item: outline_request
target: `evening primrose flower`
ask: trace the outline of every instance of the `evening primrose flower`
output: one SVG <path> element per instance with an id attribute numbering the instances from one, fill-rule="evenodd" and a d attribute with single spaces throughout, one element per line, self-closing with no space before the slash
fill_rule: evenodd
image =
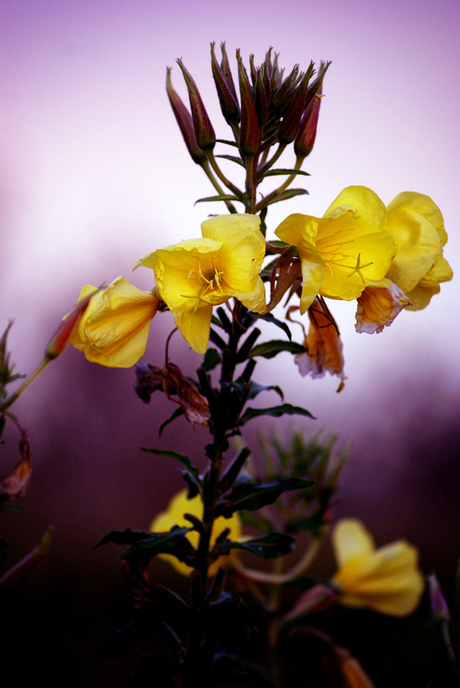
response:
<path id="1" fill-rule="evenodd" d="M 283 241 L 297 247 L 301 263 L 302 277 L 302 290 L 300 302 L 300 310 L 302 314 L 310 307 L 318 294 L 331 298 L 345 300 L 357 299 L 368 285 L 379 286 L 389 269 L 396 250 L 395 238 L 386 230 L 386 210 L 384 204 L 374 192 L 363 186 L 350 186 L 343 190 L 321 218 L 300 214 L 289 215 L 278 227 L 274 233 Z"/>
<path id="2" fill-rule="evenodd" d="M 402 192 L 387 206 L 387 229 L 394 237 L 397 243 L 398 249 L 387 277 L 397 285 L 411 301 L 410 310 L 420 310 L 427 306 L 432 296 L 440 291 L 440 283 L 451 280 L 453 273 L 448 262 L 443 256 L 443 247 L 447 241 L 447 234 L 444 228 L 443 217 L 439 208 L 428 196 L 413 192 Z"/>
<path id="3" fill-rule="evenodd" d="M 90 300 L 77 328 L 72 335 L 70 341 L 79 350 L 83 352 L 88 360 L 109 367 L 127 368 L 134 365 L 144 353 L 146 347 L 150 322 L 155 315 L 160 301 L 154 293 L 144 292 L 129 283 L 122 277 L 117 277 L 106 289 L 96 291 Z M 86 285 L 81 291 L 79 302 L 95 289 L 92 285 Z"/>
<path id="4" fill-rule="evenodd" d="M 259 274 L 265 254 L 265 240 L 259 229 L 260 218 L 250 214 L 231 214 L 210 218 L 201 224 L 203 239 L 192 239 L 157 250 L 141 258 L 134 267 L 144 266 L 154 269 L 156 286 L 161 297 L 170 309 L 178 328 L 192 349 L 199 353 L 205 353 L 210 333 L 210 326 L 213 306 L 222 304 L 234 296 L 251 310 L 261 314 L 265 309 L 265 289 Z"/>
<path id="5" fill-rule="evenodd" d="M 397 285 L 388 280 L 388 287 L 366 287 L 357 301 L 356 322 L 355 328 L 358 333 L 366 333 L 370 334 L 382 332 L 385 327 L 391 325 L 398 314 L 405 308 L 411 305 L 411 301 Z"/>
<path id="6" fill-rule="evenodd" d="M 339 600 L 342 604 L 352 607 L 367 607 L 379 612 L 395 616 L 404 616 L 413 612 L 417 606 L 424 588 L 424 580 L 417 567 L 418 553 L 415 547 L 401 540 L 375 550 L 374 539 L 358 519 L 344 519 L 337 523 L 332 533 L 332 542 L 339 568 L 331 582 L 341 595 Z"/>
<path id="7" fill-rule="evenodd" d="M 176 494 L 171 500 L 166 510 L 157 515 L 150 525 L 150 531 L 155 533 L 164 532 L 169 532 L 173 526 L 190 527 L 191 523 L 183 515 L 190 514 L 200 519 L 203 517 L 203 505 L 200 494 L 191 499 L 187 499 L 187 490 L 185 489 Z M 236 513 L 230 518 L 218 517 L 214 522 L 211 535 L 210 546 L 214 545 L 216 539 L 225 529 L 229 528 L 228 538 L 235 541 L 241 538 L 241 523 Z M 187 576 L 194 570 L 172 555 L 166 554 L 159 554 L 161 558 L 167 561 L 180 573 Z M 208 572 L 210 576 L 214 576 L 220 568 L 227 566 L 235 555 L 232 553 L 227 556 L 222 556 L 212 563 Z M 185 535 L 195 549 L 198 547 L 199 535 L 197 531 L 191 531 Z"/>

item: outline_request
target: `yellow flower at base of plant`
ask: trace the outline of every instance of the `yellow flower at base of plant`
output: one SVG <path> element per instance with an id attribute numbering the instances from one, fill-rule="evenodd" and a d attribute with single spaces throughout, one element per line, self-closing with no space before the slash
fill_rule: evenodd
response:
<path id="1" fill-rule="evenodd" d="M 150 322 L 156 313 L 159 301 L 155 294 L 143 292 L 128 282 L 122 277 L 117 277 L 106 289 L 97 291 L 91 298 L 77 328 L 72 335 L 70 341 L 77 349 L 83 352 L 88 360 L 109 367 L 127 368 L 134 365 L 144 353 L 146 348 Z M 92 285 L 87 285 L 81 290 L 79 302 L 95 289 Z"/>
<path id="2" fill-rule="evenodd" d="M 432 296 L 440 292 L 440 283 L 451 280 L 453 273 L 448 262 L 443 256 L 443 248 L 447 241 L 442 213 L 429 196 L 413 192 L 402 192 L 387 206 L 387 228 L 397 242 L 398 250 L 387 276 L 392 281 L 402 290 L 412 303 L 409 310 L 420 310 L 428 305 Z"/>
<path id="3" fill-rule="evenodd" d="M 345 519 L 338 522 L 332 531 L 332 542 L 339 569 L 330 582 L 341 594 L 339 601 L 346 606 L 370 608 L 378 612 L 394 616 L 404 616 L 413 612 L 418 605 L 424 588 L 424 578 L 417 568 L 418 556 L 417 549 L 405 541 L 401 540 L 377 549 L 371 536 L 360 521 L 356 519 Z"/>
<path id="4" fill-rule="evenodd" d="M 302 276 L 302 289 L 300 308 L 302 315 L 309 308 L 318 294 L 331 298 L 345 300 L 357 299 L 368 284 L 378 286 L 388 271 L 396 251 L 396 243 L 393 237 L 386 229 L 386 210 L 384 204 L 374 192 L 363 186 L 351 186 L 343 190 L 328 209 L 323 218 L 300 214 L 289 215 L 274 232 L 282 241 L 297 247 L 301 262 Z"/>
<path id="5" fill-rule="evenodd" d="M 251 310 L 261 314 L 265 309 L 265 289 L 259 274 L 265 254 L 265 241 L 260 229 L 260 217 L 248 214 L 231 214 L 210 218 L 201 224 L 203 239 L 192 239 L 154 251 L 138 261 L 134 269 L 140 266 L 154 269 L 156 287 L 162 299 L 168 306 L 181 333 L 192 349 L 199 353 L 206 353 L 213 307 L 224 303 L 233 296 Z"/>
<path id="6" fill-rule="evenodd" d="M 202 520 L 203 514 L 203 505 L 200 495 L 188 500 L 186 489 L 176 494 L 171 500 L 166 510 L 157 515 L 150 525 L 150 531 L 155 533 L 164 532 L 169 532 L 173 526 L 191 527 L 191 522 L 184 518 L 184 514 L 191 514 Z M 217 537 L 226 529 L 230 530 L 228 538 L 233 541 L 241 539 L 241 521 L 235 513 L 231 518 L 218 517 L 214 522 L 211 537 L 210 546 L 212 547 Z M 187 576 L 194 570 L 172 555 L 160 554 L 159 557 L 167 561 L 181 574 Z M 214 576 L 220 568 L 228 566 L 235 555 L 232 553 L 227 556 L 222 556 L 212 563 L 208 572 L 210 576 Z M 186 536 L 189 541 L 195 549 L 199 546 L 199 533 L 191 530 Z"/>

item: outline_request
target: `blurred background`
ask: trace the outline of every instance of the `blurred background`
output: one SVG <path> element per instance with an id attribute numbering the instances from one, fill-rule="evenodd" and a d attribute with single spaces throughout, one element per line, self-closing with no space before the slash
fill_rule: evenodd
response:
<path id="1" fill-rule="evenodd" d="M 460 4 L 449 0 L 349 1 L 214 0 L 197 2 L 148 0 L 3 0 L 0 29 L 0 329 L 14 319 L 8 342 L 18 372 L 30 373 L 41 359 L 43 349 L 62 316 L 74 305 L 83 284 L 107 284 L 120 274 L 142 289 L 153 288 L 151 270 L 130 271 L 138 258 L 160 246 L 198 236 L 207 213 L 225 212 L 219 204 L 193 204 L 213 192 L 207 179 L 189 158 L 165 94 L 166 66 L 173 66 L 173 84 L 186 101 L 186 92 L 176 60 L 179 56 L 195 78 L 219 137 L 228 137 L 211 77 L 209 42 L 225 42 L 231 59 L 239 47 L 246 63 L 252 52 L 258 65 L 272 45 L 285 69 L 329 59 L 316 146 L 304 165 L 310 195 L 269 208 L 269 233 L 291 211 L 321 216 L 341 190 L 352 183 L 370 186 L 387 205 L 401 190 L 428 194 L 441 208 L 449 238 L 444 255 L 457 273 L 460 253 L 458 202 L 460 173 L 459 84 L 460 72 Z M 89 363 L 73 348 L 46 369 L 13 409 L 31 439 L 34 473 L 24 501 L 25 514 L 2 514 L 0 535 L 9 539 L 7 567 L 31 550 L 51 523 L 55 528 L 51 549 L 34 574 L 5 603 L 4 622 L 8 635 L 3 663 L 11 686 L 28 686 L 40 679 L 62 686 L 124 686 L 137 656 L 122 662 L 97 662 L 93 656 L 107 632 L 128 620 L 129 610 L 116 547 L 90 548 L 111 529 L 145 529 L 182 483 L 175 463 L 139 451 L 140 446 L 162 446 L 200 458 L 207 435 L 201 427 L 192 432 L 182 419 L 158 440 L 158 428 L 173 409 L 162 396 L 146 406 L 133 394 L 134 370 L 110 370 Z M 459 364 L 460 313 L 455 276 L 423 312 L 402 314 L 383 334 L 368 336 L 354 333 L 354 304 L 329 303 L 342 333 L 348 379 L 344 390 L 336 395 L 337 379 L 302 379 L 289 354 L 258 364 L 255 380 L 283 386 L 287 402 L 307 407 L 318 420 L 295 423 L 307 433 L 337 433 L 339 447 L 352 443 L 333 517 L 360 516 L 380 544 L 404 537 L 419 546 L 423 571 L 436 570 L 452 604 L 455 572 L 460 551 Z M 411 649 L 363 661 L 378 686 L 409 685 L 421 650 L 415 622 L 383 620 L 379 638 L 411 636 Z M 173 324 L 169 314 L 154 319 L 144 360 L 162 366 L 165 341 Z M 200 360 L 177 335 L 172 341 L 170 358 L 191 376 Z M 12 426 L 1 449 L 1 476 L 18 461 L 18 434 Z M 255 423 L 245 436 L 257 456 L 257 433 L 272 433 L 272 424 Z M 363 615 L 360 628 L 374 628 L 374 616 Z M 326 546 L 323 576 L 334 569 Z M 175 575 L 160 563 L 159 576 Z M 422 669 L 416 685 L 428 684 Z M 280 421 L 280 432 L 286 432 L 291 423 Z M 268 393 L 262 404 L 277 403 Z M 340 641 L 347 646 L 346 623 Z"/>

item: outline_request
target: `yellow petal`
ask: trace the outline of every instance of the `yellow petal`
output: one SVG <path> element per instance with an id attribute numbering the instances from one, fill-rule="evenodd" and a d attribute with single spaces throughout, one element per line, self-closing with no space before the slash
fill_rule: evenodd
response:
<path id="1" fill-rule="evenodd" d="M 164 532 L 169 532 L 173 526 L 185 527 L 191 527 L 191 523 L 183 515 L 188 513 L 202 520 L 203 514 L 203 504 L 199 495 L 191 499 L 187 499 L 187 490 L 183 490 L 175 495 L 171 500 L 166 511 L 157 515 L 150 525 L 150 531 L 155 533 Z M 241 522 L 236 514 L 230 518 L 218 517 L 214 523 L 211 538 L 211 547 L 216 539 L 226 528 L 230 528 L 229 539 L 235 541 L 241 538 Z M 182 575 L 190 575 L 193 569 L 177 559 L 173 555 L 161 554 L 161 558 L 167 561 Z M 208 575 L 215 575 L 218 569 L 228 564 L 232 555 L 219 557 L 210 567 Z M 198 547 L 199 535 L 195 530 L 185 535 L 194 548 Z"/>
<path id="2" fill-rule="evenodd" d="M 358 299 L 355 330 L 359 333 L 365 332 L 369 334 L 378 333 L 391 324 L 398 314 L 406 307 L 411 306 L 411 301 L 405 295 L 399 287 L 387 280 L 384 280 L 388 283 L 388 287 L 375 287 L 367 286 Z"/>
<path id="3" fill-rule="evenodd" d="M 371 535 L 358 519 L 341 519 L 335 526 L 332 533 L 332 542 L 339 569 L 350 561 L 358 557 L 372 553 L 375 547 L 374 541 Z"/>
<path id="4" fill-rule="evenodd" d="M 260 277 L 257 277 L 256 286 L 254 290 L 250 292 L 235 292 L 234 296 L 247 308 L 252 311 L 258 313 L 264 313 L 266 306 L 266 295 L 264 283 Z"/>
<path id="5" fill-rule="evenodd" d="M 442 246 L 446 245 L 447 239 L 447 234 L 444 227 L 444 220 L 441 212 L 439 208 L 432 200 L 429 196 L 414 192 L 401 192 L 387 207 L 387 213 L 391 215 L 394 212 L 402 208 L 410 208 L 418 214 L 425 218 L 436 230 Z"/>
<path id="6" fill-rule="evenodd" d="M 362 186 L 349 186 L 342 191 L 329 207 L 324 216 L 333 215 L 340 206 L 349 206 L 353 211 L 355 219 L 359 221 L 359 225 L 365 227 L 373 227 L 377 229 L 384 229 L 386 218 L 386 210 L 384 205 L 380 198 L 369 188 Z"/>
<path id="7" fill-rule="evenodd" d="M 187 309 L 178 309 L 172 312 L 176 325 L 184 338 L 192 349 L 200 354 L 206 353 L 210 332 L 210 328 L 212 313 L 212 305 L 203 305 L 194 312 Z"/>
<path id="8" fill-rule="evenodd" d="M 141 291 L 121 277 L 117 277 L 105 290 L 98 290 L 91 299 L 77 329 L 72 336 L 71 343 L 78 349 L 83 352 L 88 360 L 109 367 L 130 367 L 136 363 L 143 354 L 146 347 L 150 323 L 156 312 L 159 301 L 155 295 Z M 95 288 L 88 285 L 81 290 L 80 300 Z"/>

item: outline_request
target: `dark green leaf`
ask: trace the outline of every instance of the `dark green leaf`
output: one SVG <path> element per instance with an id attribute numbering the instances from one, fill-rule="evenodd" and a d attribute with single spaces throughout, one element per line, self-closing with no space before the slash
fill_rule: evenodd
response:
<path id="1" fill-rule="evenodd" d="M 238 144 L 234 141 L 222 139 L 216 139 L 216 142 L 232 146 L 238 148 Z"/>
<path id="2" fill-rule="evenodd" d="M 272 340 L 261 344 L 257 345 L 250 351 L 249 355 L 250 357 L 261 356 L 268 359 L 275 357 L 279 353 L 284 352 L 288 352 L 292 354 L 299 354 L 305 352 L 305 347 L 295 342 L 283 340 Z"/>
<path id="3" fill-rule="evenodd" d="M 273 503 L 285 492 L 304 488 L 312 482 L 296 478 L 287 478 L 270 483 L 265 485 L 246 480 L 235 485 L 230 493 L 224 497 L 216 510 L 218 514 L 228 518 L 236 511 L 245 510 L 258 510 L 265 506 Z"/>
<path id="4" fill-rule="evenodd" d="M 186 480 L 190 488 L 192 488 L 192 496 L 189 492 L 189 498 L 198 494 L 202 483 L 199 474 L 199 469 L 192 464 L 192 462 L 188 456 L 173 451 L 141 447 L 140 450 L 157 455 L 165 456 L 177 460 L 184 466 L 186 470 L 181 470 L 181 474 Z M 189 479 L 185 478 L 185 473 L 188 473 Z"/>
<path id="5" fill-rule="evenodd" d="M 175 526 L 169 532 L 159 533 L 149 533 L 147 537 L 138 541 L 123 554 L 121 558 L 128 559 L 140 556 L 149 559 L 161 553 L 166 553 L 174 555 L 181 561 L 190 565 L 191 561 L 191 555 L 194 551 L 190 543 L 185 537 L 187 533 L 194 529 L 191 527 L 181 527 Z"/>
<path id="6" fill-rule="evenodd" d="M 309 193 L 307 190 L 298 188 L 300 189 L 288 189 L 284 191 L 278 196 L 269 204 L 278 203 L 276 202 L 287 200 L 296 196 L 303 195 L 308 195 Z"/>
<path id="7" fill-rule="evenodd" d="M 222 359 L 220 355 L 216 349 L 212 348 L 207 350 L 203 360 L 202 367 L 206 372 L 208 372 L 214 369 L 221 363 Z"/>
<path id="8" fill-rule="evenodd" d="M 301 170 L 289 169 L 284 169 L 278 168 L 280 169 L 274 169 L 267 172 L 263 175 L 265 179 L 265 177 L 281 175 L 297 175 L 312 176 L 306 172 Z"/>
<path id="9" fill-rule="evenodd" d="M 232 542 L 227 540 L 223 546 L 229 549 L 240 549 L 251 552 L 266 559 L 271 559 L 286 555 L 293 551 L 295 541 L 293 537 L 282 533 L 272 532 L 264 536 L 242 542 Z"/>
<path id="10" fill-rule="evenodd" d="M 195 204 L 203 202 L 227 201 L 239 201 L 240 199 L 233 195 L 225 194 L 221 194 L 214 196 L 206 197 L 199 199 L 195 202 Z"/>
<path id="11" fill-rule="evenodd" d="M 243 425 L 250 420 L 256 417 L 267 415 L 273 417 L 279 417 L 286 414 L 289 415 L 303 415 L 315 419 L 315 417 L 307 410 L 301 407 L 293 406 L 290 404 L 284 404 L 279 406 L 262 409 L 254 409 L 250 407 L 246 409 L 246 410 L 242 417 L 240 418 L 239 425 Z"/>
<path id="12" fill-rule="evenodd" d="M 286 323 L 274 317 L 272 313 L 268 313 L 260 316 L 259 318 L 271 323 L 280 328 L 285 332 L 291 341 L 292 337 L 290 329 Z"/>
<path id="13" fill-rule="evenodd" d="M 273 390 L 273 391 L 277 392 L 281 399 L 284 400 L 284 396 L 282 391 L 279 386 L 271 385 L 267 386 L 265 385 L 261 385 L 252 380 L 251 380 L 249 384 L 250 389 L 248 399 L 254 399 L 260 392 Z"/>
<path id="14" fill-rule="evenodd" d="M 102 538 L 94 547 L 95 548 L 110 542 L 119 545 L 132 545 L 138 541 L 150 537 L 152 533 L 143 531 L 134 531 L 128 528 L 123 531 L 111 531 Z"/>
<path id="15" fill-rule="evenodd" d="M 214 157 L 218 158 L 222 158 L 238 164 L 244 168 L 244 164 L 241 159 L 235 156 L 227 155 L 223 154 L 221 155 L 217 155 Z"/>
<path id="16" fill-rule="evenodd" d="M 187 497 L 188 499 L 192 499 L 200 493 L 200 489 L 197 483 L 193 477 L 187 469 L 183 468 L 178 471 L 184 479 L 187 484 L 188 488 L 188 492 Z"/>
<path id="17" fill-rule="evenodd" d="M 177 418 L 183 415 L 183 410 L 181 407 L 177 408 L 167 420 L 162 423 L 159 429 L 159 437 L 161 437 L 163 431 L 166 427 L 168 425 L 172 422 Z"/>
<path id="18" fill-rule="evenodd" d="M 264 532 L 270 531 L 274 529 L 274 525 L 270 519 L 263 516 L 256 512 L 243 511 L 239 513 L 240 519 L 244 525 L 259 531 Z"/>

